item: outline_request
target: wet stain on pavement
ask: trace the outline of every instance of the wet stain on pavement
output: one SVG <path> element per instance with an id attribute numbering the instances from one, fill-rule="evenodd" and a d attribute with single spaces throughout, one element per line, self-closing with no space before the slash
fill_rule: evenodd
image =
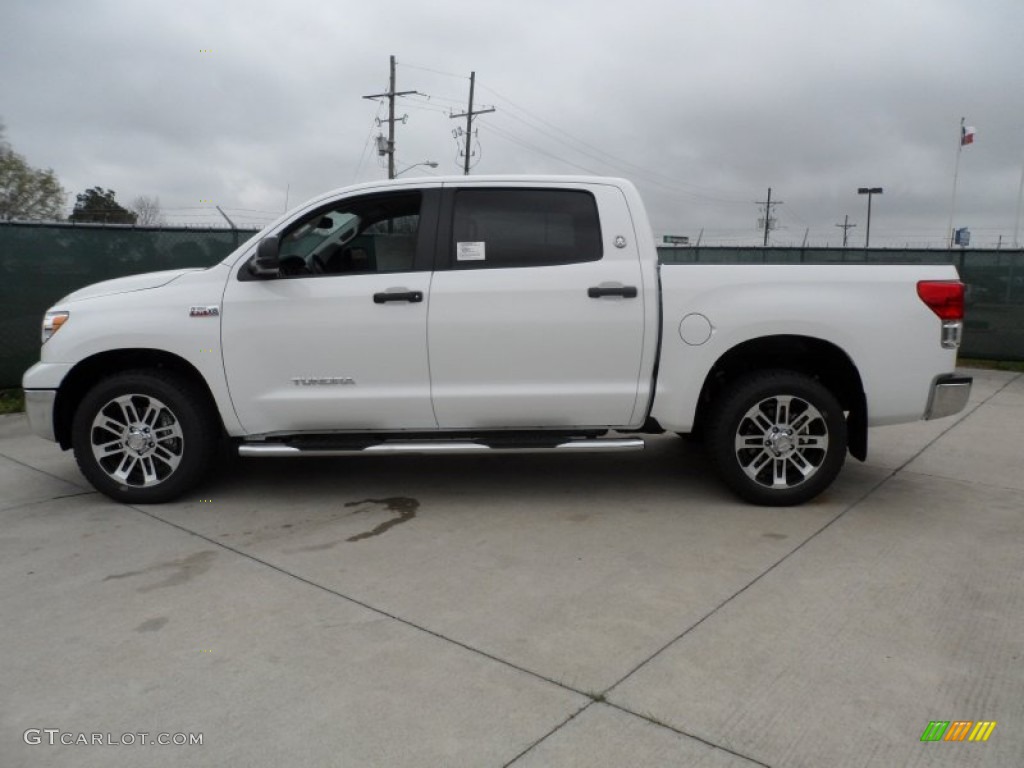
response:
<path id="1" fill-rule="evenodd" d="M 352 514 L 356 514 L 366 511 L 379 509 L 381 507 L 397 516 L 380 524 L 371 530 L 348 538 L 347 542 L 355 542 L 380 535 L 397 525 L 409 521 L 415 517 L 420 504 L 416 499 L 405 497 L 390 497 L 379 499 L 368 499 L 346 503 L 345 507 L 358 507 Z M 375 505 L 370 507 L 364 505 Z"/>
<path id="2" fill-rule="evenodd" d="M 149 619 L 138 625 L 135 629 L 136 632 L 151 632 L 160 630 L 165 625 L 168 623 L 169 619 L 165 617 L 159 617 L 157 618 Z"/>
<path id="3" fill-rule="evenodd" d="M 324 551 L 332 548 L 338 544 L 340 540 L 333 541 L 314 545 L 310 545 L 288 550 L 283 550 L 287 553 Z"/>
<path id="4" fill-rule="evenodd" d="M 767 532 L 761 535 L 765 538 L 781 540 L 787 539 L 789 535 L 778 533 L 771 532 Z"/>
<path id="5" fill-rule="evenodd" d="M 160 582 L 137 588 L 139 592 L 143 593 L 162 588 L 181 585 L 200 575 L 209 569 L 217 552 L 207 549 L 184 558 L 154 565 L 144 569 L 117 574 L 108 575 L 103 581 L 126 578 L 164 570 L 171 570 L 170 574 Z"/>

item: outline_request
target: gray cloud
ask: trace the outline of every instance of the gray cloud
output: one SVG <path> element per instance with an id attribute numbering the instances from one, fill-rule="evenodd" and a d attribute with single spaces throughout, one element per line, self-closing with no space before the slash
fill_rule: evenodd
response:
<path id="1" fill-rule="evenodd" d="M 979 129 L 977 142 L 962 153 L 956 224 L 971 226 L 979 243 L 1011 238 L 1024 149 L 1019 52 L 1024 42 L 1024 6 L 1017 0 L 901 0 L 678 3 L 551 0 L 452 2 L 142 3 L 126 0 L 91 3 L 8 1 L 0 37 L 0 110 L 12 145 L 36 166 L 53 167 L 71 196 L 95 184 L 115 189 L 123 202 L 140 194 L 157 195 L 175 221 L 217 224 L 212 199 L 246 222 L 267 221 L 283 208 L 287 191 L 291 205 L 330 188 L 385 176 L 371 145 L 378 105 L 360 97 L 386 89 L 388 54 L 399 58 L 399 87 L 430 95 L 402 100 L 397 152 L 401 167 L 429 159 L 441 163 L 437 172 L 460 172 L 449 110 L 463 111 L 470 69 L 478 73 L 478 102 L 499 110 L 480 119 L 476 173 L 595 172 L 634 179 L 646 197 L 656 231 L 695 235 L 702 229 L 710 242 L 756 242 L 756 206 L 770 185 L 779 200 L 777 242 L 836 243 L 842 234 L 834 225 L 848 213 L 862 237 L 865 200 L 855 195 L 858 185 L 884 186 L 874 209 L 872 240 L 893 243 L 941 243 L 946 225 L 960 116 Z"/>

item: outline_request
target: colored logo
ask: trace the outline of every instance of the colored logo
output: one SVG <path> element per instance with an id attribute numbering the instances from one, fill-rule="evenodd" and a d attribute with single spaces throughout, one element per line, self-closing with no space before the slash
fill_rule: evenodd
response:
<path id="1" fill-rule="evenodd" d="M 953 742 L 972 741 L 983 742 L 988 740 L 997 724 L 995 721 L 930 721 L 920 738 L 922 742 L 948 741 Z"/>

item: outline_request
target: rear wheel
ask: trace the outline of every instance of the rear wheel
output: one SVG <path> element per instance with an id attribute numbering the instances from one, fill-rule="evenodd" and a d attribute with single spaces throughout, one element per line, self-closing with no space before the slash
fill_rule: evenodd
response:
<path id="1" fill-rule="evenodd" d="M 708 450 L 720 476 L 741 498 L 756 504 L 772 506 L 796 505 L 816 497 L 832 483 L 843 465 L 847 449 L 846 423 L 841 407 L 833 394 L 818 381 L 798 372 L 775 370 L 760 372 L 741 378 L 723 392 L 714 405 L 708 427 Z"/>
<path id="2" fill-rule="evenodd" d="M 171 373 L 148 371 L 131 371 L 112 376 L 99 382 L 84 397 L 75 413 L 72 428 L 72 444 L 78 467 L 97 490 L 120 502 L 133 503 L 157 503 L 171 500 L 193 488 L 202 478 L 213 461 L 219 434 L 216 415 L 205 399 L 187 379 Z"/>

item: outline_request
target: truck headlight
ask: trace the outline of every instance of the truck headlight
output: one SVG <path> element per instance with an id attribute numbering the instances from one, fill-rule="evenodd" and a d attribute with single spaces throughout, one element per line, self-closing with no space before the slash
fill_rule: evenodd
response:
<path id="1" fill-rule="evenodd" d="M 42 327 L 42 343 L 44 343 L 56 333 L 64 324 L 68 320 L 70 312 L 64 311 L 48 311 L 44 317 Z"/>

